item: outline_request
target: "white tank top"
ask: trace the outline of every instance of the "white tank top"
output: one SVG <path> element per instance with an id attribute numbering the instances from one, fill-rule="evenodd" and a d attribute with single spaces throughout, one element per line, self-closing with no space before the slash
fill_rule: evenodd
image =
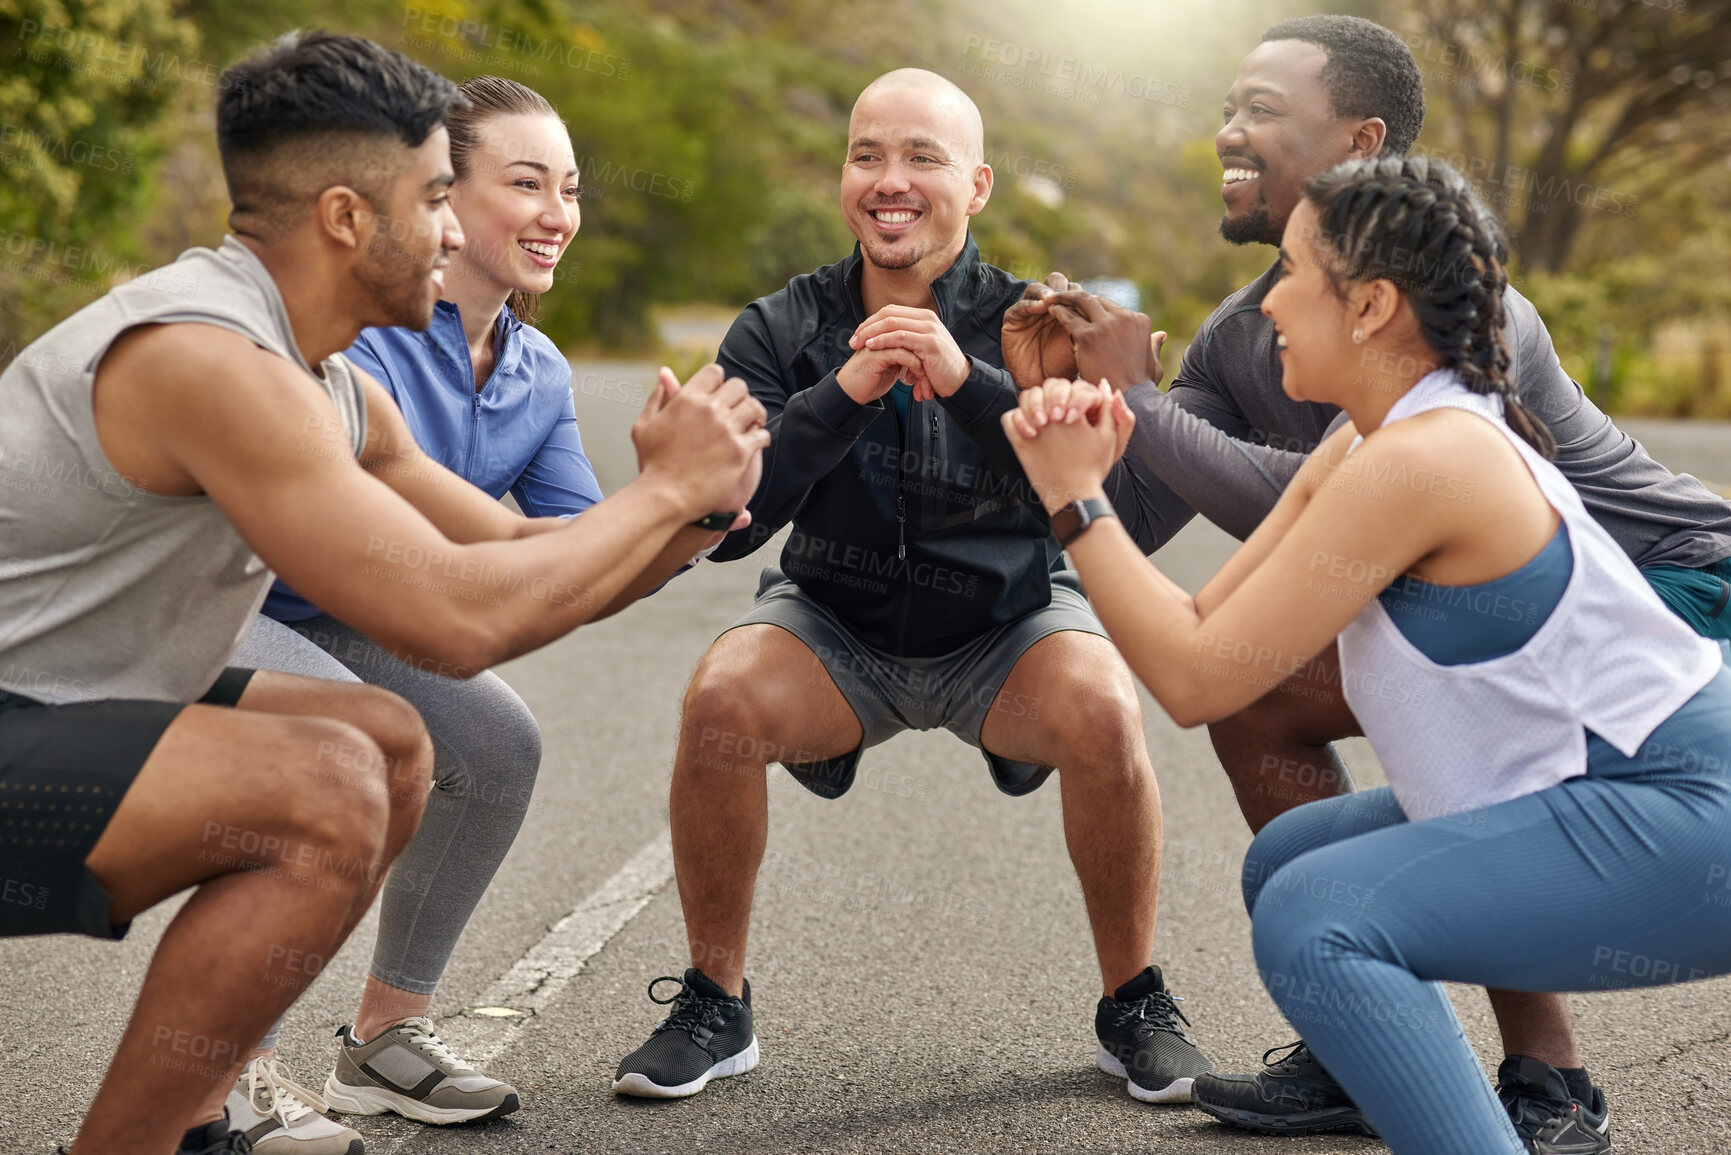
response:
<path id="1" fill-rule="evenodd" d="M 1447 406 L 1473 412 L 1493 423 L 1519 451 L 1546 499 L 1568 527 L 1574 570 L 1559 601 L 1537 632 L 1519 650 L 1491 660 L 1450 666 L 1435 664 L 1406 639 L 1376 598 L 1342 631 L 1339 640 L 1343 692 L 1384 768 L 1391 787 L 1408 819 L 1416 820 L 1478 809 L 1547 788 L 1586 771 L 1586 730 L 1590 730 L 1630 757 L 1651 732 L 1713 678 L 1722 665 L 1719 646 L 1697 635 L 1665 606 L 1621 548 L 1591 517 L 1564 476 L 1506 426 L 1501 398 L 1474 394 L 1447 370 L 1430 373 L 1394 404 L 1383 425 Z"/>

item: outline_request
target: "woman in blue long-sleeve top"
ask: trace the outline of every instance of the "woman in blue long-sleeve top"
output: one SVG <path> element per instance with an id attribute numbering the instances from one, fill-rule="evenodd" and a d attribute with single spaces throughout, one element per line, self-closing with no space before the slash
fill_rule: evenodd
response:
<path id="1" fill-rule="evenodd" d="M 466 239 L 452 258 L 428 329 L 367 328 L 346 355 L 390 391 L 423 452 L 496 498 L 509 492 L 529 517 L 575 516 L 603 498 L 577 431 L 569 362 L 532 323 L 538 294 L 551 288 L 559 259 L 579 227 L 578 174 L 567 129 L 544 98 L 515 82 L 483 75 L 460 86 L 470 103 L 448 120 L 455 182 L 448 194 Z M 525 815 L 540 761 L 540 733 L 531 712 L 510 687 L 490 672 L 462 681 L 409 665 L 278 583 L 234 662 L 240 665 L 382 686 L 406 698 L 422 713 L 436 745 L 435 783 L 419 831 L 395 864 L 382 892 L 379 934 L 359 1013 L 344 1035 L 322 1099 L 338 1112 L 374 1114 L 390 1111 L 428 1123 L 450 1123 L 508 1113 L 519 1106 L 516 1089 L 476 1071 L 443 1046 L 425 1013 L 461 932 L 511 844 Z M 343 1149 L 328 1143 L 355 1133 L 315 1113 L 320 1098 L 291 1083 L 273 1055 L 274 1027 L 227 1102 L 234 1127 L 271 1124 L 253 1140 L 278 1139 L 285 1151 Z"/>

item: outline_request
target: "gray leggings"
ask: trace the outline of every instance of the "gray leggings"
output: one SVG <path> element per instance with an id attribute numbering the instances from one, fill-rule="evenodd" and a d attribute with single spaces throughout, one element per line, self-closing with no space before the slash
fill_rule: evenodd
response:
<path id="1" fill-rule="evenodd" d="M 383 983 L 419 994 L 433 993 L 467 922 L 510 847 L 525 817 L 541 760 L 541 731 L 527 706 L 507 684 L 489 670 L 466 682 L 423 672 L 404 663 L 347 625 L 327 615 L 287 625 L 260 615 L 229 664 L 340 681 L 363 681 L 395 692 L 416 707 L 426 724 L 435 746 L 434 782 L 419 829 L 392 867 L 382 892 L 379 929 L 370 974 Z M 272 1027 L 261 1047 L 274 1047 L 281 1022 Z"/>

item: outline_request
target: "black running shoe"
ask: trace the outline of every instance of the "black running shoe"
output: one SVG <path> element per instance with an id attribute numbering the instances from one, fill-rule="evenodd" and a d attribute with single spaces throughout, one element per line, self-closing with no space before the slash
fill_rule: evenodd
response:
<path id="1" fill-rule="evenodd" d="M 1601 1155 L 1612 1151 L 1607 1104 L 1600 1089 L 1594 1086 L 1590 1105 L 1572 1098 L 1562 1073 L 1538 1060 L 1523 1056 L 1511 1056 L 1498 1067 L 1496 1092 L 1505 1106 L 1527 1151 L 1534 1155 Z"/>
<path id="2" fill-rule="evenodd" d="M 232 1129 L 225 1110 L 224 1118 L 185 1131 L 176 1155 L 247 1155 L 253 1151 L 253 1145 L 244 1132 Z"/>
<path id="3" fill-rule="evenodd" d="M 697 968 L 686 969 L 683 980 L 665 976 L 653 980 L 648 989 L 652 1002 L 674 1007 L 668 1017 L 658 1024 L 647 1042 L 620 1063 L 613 1086 L 614 1093 L 643 1097 L 672 1098 L 690 1096 L 702 1090 L 709 1080 L 751 1071 L 758 1063 L 759 1051 L 753 1028 L 749 982 L 744 983 L 743 998 L 732 998 Z M 662 981 L 679 982 L 680 990 L 666 1001 L 655 997 L 654 988 Z"/>
<path id="4" fill-rule="evenodd" d="M 1128 1092 L 1139 1101 L 1166 1104 L 1190 1102 L 1194 1079 L 1213 1070 L 1186 1031 L 1188 1021 L 1176 1004 L 1182 1000 L 1165 990 L 1161 968 L 1152 965 L 1117 989 L 1111 998 L 1100 998 L 1096 1011 L 1097 1061 L 1100 1068 L 1110 1074 L 1127 1079 Z"/>
<path id="5" fill-rule="evenodd" d="M 1264 1053 L 1265 1071 L 1254 1075 L 1204 1075 L 1196 1080 L 1193 1093 L 1197 1106 L 1207 1114 L 1246 1129 L 1270 1135 L 1303 1135 L 1334 1132 L 1375 1134 L 1342 1086 L 1329 1074 L 1301 1040 L 1284 1048 L 1274 1048 Z M 1269 1058 L 1284 1049 L 1286 1053 L 1273 1061 Z"/>

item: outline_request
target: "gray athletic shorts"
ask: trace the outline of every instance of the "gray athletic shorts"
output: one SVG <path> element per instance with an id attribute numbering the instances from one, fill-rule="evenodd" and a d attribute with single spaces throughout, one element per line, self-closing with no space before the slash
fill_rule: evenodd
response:
<path id="1" fill-rule="evenodd" d="M 1042 784 L 1054 768 L 1004 759 L 981 748 L 980 733 L 988 713 L 1016 662 L 1035 643 L 1056 632 L 1075 631 L 1106 636 L 1073 571 L 1053 572 L 1051 603 L 1012 622 L 989 630 L 950 653 L 923 658 L 893 656 L 866 644 L 833 612 L 806 595 L 774 565 L 763 570 L 754 607 L 729 629 L 756 624 L 775 625 L 793 634 L 819 658 L 859 720 L 864 734 L 860 747 L 839 758 L 809 762 L 782 760 L 782 765 L 806 788 L 824 798 L 837 798 L 851 788 L 862 752 L 904 730 L 948 729 L 982 751 L 998 789 L 1013 796 L 1030 793 Z M 1004 708 L 1037 718 L 1039 700 L 1006 703 Z"/>

